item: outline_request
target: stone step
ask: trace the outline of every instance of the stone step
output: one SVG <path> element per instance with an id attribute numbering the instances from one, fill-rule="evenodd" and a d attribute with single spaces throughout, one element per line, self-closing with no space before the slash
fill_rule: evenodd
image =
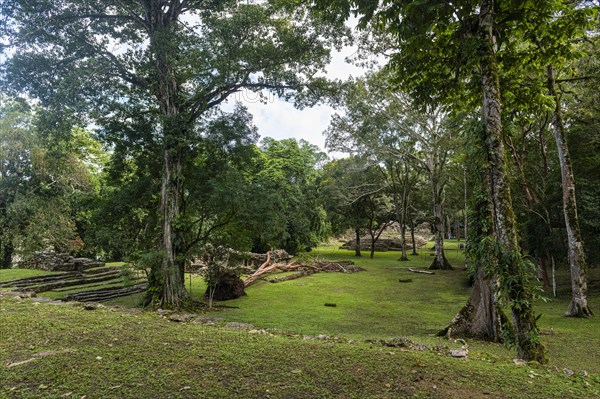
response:
<path id="1" fill-rule="evenodd" d="M 119 288 L 123 287 L 121 279 L 113 281 L 108 283 L 106 282 L 102 282 L 90 284 L 80 288 L 84 289 L 93 288 L 101 286 L 108 288 L 107 285 L 114 285 L 114 286 L 118 285 Z M 64 287 L 50 290 L 47 292 L 63 292 L 70 291 L 77 288 L 77 286 L 73 287 L 72 285 L 68 287 Z M 129 281 L 134 282 L 146 281 L 146 278 L 138 277 L 140 278 L 134 278 Z M 112 288 L 114 287 L 109 287 Z"/>
<path id="2" fill-rule="evenodd" d="M 85 277 L 69 279 L 65 279 L 60 281 L 51 282 L 42 284 L 23 287 L 19 287 L 21 291 L 29 291 L 38 293 L 60 288 L 76 286 L 105 281 L 107 281 L 118 278 L 120 276 L 120 272 L 116 271 L 111 272 L 103 273 L 91 276 L 92 277 Z"/>
<path id="3" fill-rule="evenodd" d="M 142 284 L 137 284 L 126 287 L 112 287 L 96 290 L 86 291 L 67 295 L 61 299 L 67 301 L 97 302 L 101 302 L 126 296 L 145 291 L 147 287 L 147 283 L 140 283 Z"/>
<path id="4" fill-rule="evenodd" d="M 94 275 L 106 272 L 113 271 L 118 271 L 120 272 L 122 268 L 121 266 L 103 266 L 99 267 L 96 267 L 88 269 L 85 270 L 83 274 L 87 276 L 90 275 Z"/>
<path id="5" fill-rule="evenodd" d="M 53 275 L 48 277 L 44 279 L 23 279 L 23 281 L 15 283 L 11 286 L 18 288 L 56 282 L 69 281 L 74 281 L 83 279 L 87 277 L 85 274 L 78 272 L 70 272 L 66 273 L 62 273 L 59 275 Z M 93 275 L 88 276 L 90 277 L 98 277 L 110 275 L 119 274 L 120 273 L 111 270 L 107 271 L 101 271 L 103 272 Z"/>
<path id="6" fill-rule="evenodd" d="M 26 285 L 33 285 L 48 282 L 63 280 L 66 278 L 81 276 L 82 274 L 79 272 L 61 272 L 59 273 L 52 273 L 52 274 L 36 276 L 25 278 L 16 279 L 0 283 L 0 287 L 16 287 Z"/>
<path id="7" fill-rule="evenodd" d="M 94 268 L 101 267 L 105 266 L 105 263 L 100 261 L 92 261 L 94 262 L 83 263 L 82 266 L 82 270 L 86 270 Z"/>

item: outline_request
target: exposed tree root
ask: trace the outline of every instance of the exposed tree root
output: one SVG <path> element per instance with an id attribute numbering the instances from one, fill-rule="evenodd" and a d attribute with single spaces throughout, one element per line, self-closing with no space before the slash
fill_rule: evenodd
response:
<path id="1" fill-rule="evenodd" d="M 433 261 L 431 265 L 429 267 L 430 270 L 454 270 L 454 269 L 444 255 L 443 260 L 441 260 L 436 256 Z"/>
<path id="2" fill-rule="evenodd" d="M 494 288 L 497 283 L 495 279 L 487 280 L 482 271 L 478 271 L 476 275 L 474 287 L 466 304 L 454 318 L 446 328 L 437 333 L 438 336 L 445 336 L 449 338 L 455 338 L 459 337 L 468 338 L 474 338 L 496 342 L 500 341 L 502 324 L 506 322 L 506 318 L 501 307 L 498 302 L 496 293 Z"/>
<path id="3" fill-rule="evenodd" d="M 585 318 L 593 317 L 593 313 L 587 304 L 587 301 L 583 304 L 574 300 L 572 300 L 564 316 L 570 317 Z"/>

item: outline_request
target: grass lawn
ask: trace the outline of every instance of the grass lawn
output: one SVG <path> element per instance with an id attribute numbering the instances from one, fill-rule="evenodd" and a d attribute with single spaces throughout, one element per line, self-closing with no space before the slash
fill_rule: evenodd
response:
<path id="1" fill-rule="evenodd" d="M 311 253 L 323 259 L 352 260 L 367 271 L 353 274 L 323 273 L 275 284 L 260 280 L 247 289 L 247 296 L 218 304 L 227 306 L 206 313 L 229 321 L 248 322 L 259 328 L 272 328 L 297 337 L 259 335 L 196 324 L 170 322 L 153 312 L 107 310 L 87 311 L 73 305 L 56 306 L 9 298 L 0 299 L 0 397 L 19 398 L 61 397 L 114 398 L 388 398 L 406 397 L 427 398 L 600 398 L 600 316 L 583 320 L 562 317 L 570 298 L 568 270 L 558 270 L 559 298 L 537 304 L 543 341 L 549 351 L 550 366 L 517 366 L 511 361 L 515 353 L 501 345 L 469 340 L 469 359 L 454 359 L 434 351 L 418 352 L 367 344 L 364 340 L 408 337 L 431 348 L 438 344 L 453 349 L 462 346 L 460 342 L 437 338 L 433 334 L 446 324 L 464 304 L 470 292 L 461 251 L 450 249 L 447 254 L 455 270 L 426 275 L 407 272 L 408 267 L 426 268 L 431 261 L 430 251 L 423 250 L 407 262 L 398 262 L 398 252 L 376 253 L 375 259 L 355 258 L 351 251 L 339 250 L 336 245 L 325 245 Z M 597 314 L 600 301 L 600 267 L 590 269 L 590 301 Z M 185 283 L 195 299 L 201 299 L 206 288 L 200 276 L 188 276 Z M 303 335 L 341 336 L 353 340 L 352 344 L 302 339 Z M 142 293 L 106 303 L 134 307 L 140 303 Z M 569 377 L 563 373 L 562 368 L 572 369 L 576 374 Z M 584 378 L 578 372 L 584 370 L 593 374 Z M 337 307 L 325 307 L 324 303 L 335 303 Z M 456 248 L 457 242 L 449 242 L 449 247 Z M 413 279 L 401 284 L 397 279 Z M 6 365 L 27 361 L 12 367 Z"/>
<path id="2" fill-rule="evenodd" d="M 566 376 L 562 371 L 534 365 L 518 367 L 512 363 L 486 358 L 453 359 L 440 353 L 410 351 L 358 343 L 351 344 L 326 341 L 307 341 L 297 337 L 256 335 L 241 331 L 189 323 L 172 323 L 152 312 L 138 313 L 101 309 L 90 311 L 70 304 L 61 306 L 3 297 L 0 301 L 0 397 L 13 398 L 153 398 L 307 398 L 478 398 L 592 398 L 600 396 L 600 375 Z"/>
<path id="3" fill-rule="evenodd" d="M 326 259 L 351 260 L 368 271 L 353 274 L 321 273 L 299 279 L 274 284 L 264 281 L 258 281 L 246 290 L 248 296 L 220 303 L 231 307 L 218 312 L 218 316 L 230 321 L 246 322 L 261 328 L 273 328 L 306 335 L 335 335 L 352 339 L 382 339 L 396 337 L 407 337 L 427 345 L 448 345 L 448 341 L 433 335 L 445 326 L 465 303 L 470 291 L 464 267 L 464 255 L 457 249 L 457 242 L 452 240 L 446 244 L 451 248 L 446 255 L 456 270 L 450 271 L 436 271 L 435 275 L 416 274 L 407 271 L 408 267 L 426 268 L 431 261 L 429 244 L 416 256 L 409 256 L 409 262 L 398 262 L 399 252 L 376 253 L 374 259 L 354 257 L 352 251 L 338 249 L 337 245 L 325 245 L 314 251 L 313 255 Z M 543 341 L 549 351 L 550 365 L 600 373 L 600 316 L 585 320 L 562 317 L 570 300 L 569 271 L 562 268 L 557 276 L 559 283 L 559 298 L 537 302 L 536 311 L 543 315 L 539 321 Z M 473 340 L 468 343 L 472 351 L 508 360 L 514 358 L 514 352 L 501 344 Z M 592 268 L 590 272 L 590 302 L 595 309 L 600 302 L 600 268 Z M 186 288 L 191 290 L 193 298 L 201 300 L 206 287 L 201 277 L 187 275 Z M 143 298 L 141 294 L 107 303 L 128 306 L 137 306 Z M 412 279 L 412 283 L 399 283 L 398 279 Z M 324 303 L 335 303 L 337 307 L 325 307 Z"/>

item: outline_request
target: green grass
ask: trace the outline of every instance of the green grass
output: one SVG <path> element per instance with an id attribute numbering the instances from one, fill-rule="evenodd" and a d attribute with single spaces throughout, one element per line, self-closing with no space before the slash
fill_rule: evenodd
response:
<path id="1" fill-rule="evenodd" d="M 441 323 L 452 318 L 457 310 L 447 306 L 454 298 L 464 296 L 468 289 L 461 280 L 460 273 L 442 271 L 433 276 L 410 273 L 405 268 L 423 266 L 420 257 L 415 257 L 407 262 L 397 262 L 398 253 L 387 252 L 378 255 L 374 260 L 362 259 L 356 263 L 368 271 L 350 274 L 334 273 L 321 273 L 300 279 L 275 284 L 260 281 L 248 288 L 246 297 L 226 302 L 233 307 L 239 305 L 240 309 L 225 312 L 233 318 L 249 322 L 259 320 L 269 326 L 296 329 L 311 334 L 320 333 L 342 335 L 354 338 L 368 337 L 379 338 L 419 334 L 429 334 L 442 327 Z M 349 250 L 332 254 L 321 251 L 322 255 L 333 259 L 354 260 Z M 402 284 L 398 282 L 398 278 L 411 278 L 414 282 Z M 336 303 L 337 308 L 325 307 L 324 303 Z"/>
<path id="2" fill-rule="evenodd" d="M 323 259 L 353 260 L 367 271 L 353 274 L 320 273 L 299 279 L 275 284 L 260 281 L 248 288 L 246 297 L 216 304 L 228 306 L 207 313 L 231 321 L 248 322 L 259 328 L 274 328 L 290 334 L 339 336 L 356 341 L 352 345 L 312 341 L 295 338 L 261 336 L 192 324 L 178 324 L 159 319 L 154 312 L 135 314 L 104 311 L 89 312 L 70 306 L 32 305 L 27 301 L 3 300 L 0 348 L 0 398 L 3 380 L 9 398 L 58 397 L 71 391 L 74 397 L 127 397 L 320 398 L 382 397 L 465 398 L 472 397 L 591 398 L 600 396 L 600 315 L 586 321 L 563 317 L 570 295 L 568 269 L 558 270 L 559 298 L 536 304 L 543 342 L 549 350 L 550 366 L 516 367 L 513 363 L 514 352 L 498 344 L 469 340 L 470 360 L 460 361 L 430 352 L 407 352 L 363 344 L 364 340 L 405 336 L 429 346 L 444 345 L 452 349 L 462 344 L 432 336 L 446 324 L 464 304 L 470 292 L 461 251 L 449 249 L 446 253 L 456 270 L 424 275 L 407 272 L 408 267 L 426 268 L 431 261 L 430 251 L 423 249 L 407 262 L 398 262 L 398 252 L 376 253 L 375 259 L 355 258 L 351 251 L 340 250 L 333 244 L 320 247 L 311 254 Z M 3 369 L 1 364 L 27 359 L 43 350 L 74 348 L 76 352 L 41 358 L 13 369 Z M 595 310 L 600 302 L 600 267 L 590 270 L 590 302 Z M 187 275 L 185 285 L 195 299 L 202 299 L 206 287 L 201 277 Z M 139 306 L 143 293 L 106 303 L 132 307 Z M 594 373 L 591 377 L 567 377 L 561 372 L 563 368 Z M 399 283 L 398 278 L 412 279 L 412 283 Z M 336 303 L 338 307 L 325 307 L 324 303 Z M 456 248 L 457 243 L 450 241 L 447 246 Z"/>
<path id="3" fill-rule="evenodd" d="M 409 262 L 398 262 L 399 252 L 376 253 L 374 259 L 354 257 L 352 251 L 339 250 L 336 244 L 319 247 L 312 255 L 326 259 L 351 260 L 368 271 L 353 274 L 321 273 L 295 280 L 273 284 L 260 280 L 246 290 L 247 296 L 220 304 L 239 308 L 220 311 L 219 316 L 231 321 L 247 322 L 262 328 L 273 328 L 309 335 L 326 334 L 355 339 L 378 339 L 404 336 L 428 345 L 447 344 L 446 340 L 433 335 L 446 325 L 465 303 L 470 291 L 464 267 L 464 256 L 457 250 L 448 250 L 447 255 L 456 270 L 450 271 L 436 271 L 436 275 L 424 275 L 407 272 L 408 267 L 426 268 L 431 261 L 430 251 L 421 249 L 418 256 L 409 256 Z M 570 298 L 568 270 L 562 268 L 556 278 L 560 283 L 559 298 L 537 303 L 536 310 L 543 315 L 539 322 L 543 341 L 549 351 L 550 365 L 600 373 L 600 320 L 599 315 L 587 321 L 563 317 Z M 468 342 L 471 350 L 504 359 L 513 359 L 514 352 L 499 344 L 473 340 Z M 600 304 L 600 268 L 590 269 L 590 304 Z M 192 276 L 192 298 L 201 300 L 205 290 L 205 284 L 200 276 Z M 128 306 L 138 306 L 144 294 L 112 301 L 108 303 Z M 399 278 L 412 279 L 412 283 L 398 283 Z M 446 246 L 457 248 L 457 241 L 449 241 Z M 324 303 L 335 303 L 338 307 L 325 307 Z M 189 291 L 190 282 L 188 274 L 185 285 Z M 424 248 L 431 248 L 431 243 Z"/>
<path id="4" fill-rule="evenodd" d="M 0 269 L 0 282 L 10 281 L 11 280 L 31 277 L 43 275 L 50 275 L 55 272 L 50 272 L 41 270 L 25 269 Z"/>
<path id="5" fill-rule="evenodd" d="M 360 343 L 341 344 L 325 341 L 308 341 L 295 337 L 258 335 L 189 323 L 174 323 L 158 317 L 155 313 L 123 313 L 106 309 L 90 311 L 71 305 L 57 306 L 12 298 L 1 298 L 0 309 L 0 397 L 15 399 L 72 397 L 77 398 L 245 398 L 437 398 L 593 398 L 600 395 L 600 375 L 566 377 L 562 372 L 535 365 L 517 367 L 511 362 L 474 358 L 460 360 L 432 352 L 403 351 Z M 40 358 L 39 354 L 51 350 L 63 351 Z M 34 359 L 11 368 L 7 365 Z"/>

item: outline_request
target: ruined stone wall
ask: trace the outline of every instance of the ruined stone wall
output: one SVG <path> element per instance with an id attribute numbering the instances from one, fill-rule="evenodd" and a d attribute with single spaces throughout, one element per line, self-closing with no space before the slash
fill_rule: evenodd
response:
<path id="1" fill-rule="evenodd" d="M 105 262 L 102 262 L 87 258 L 77 258 L 65 253 L 43 252 L 38 252 L 33 255 L 21 261 L 17 265 L 19 268 L 34 269 L 49 271 L 82 271 L 89 268 L 103 266 Z"/>

